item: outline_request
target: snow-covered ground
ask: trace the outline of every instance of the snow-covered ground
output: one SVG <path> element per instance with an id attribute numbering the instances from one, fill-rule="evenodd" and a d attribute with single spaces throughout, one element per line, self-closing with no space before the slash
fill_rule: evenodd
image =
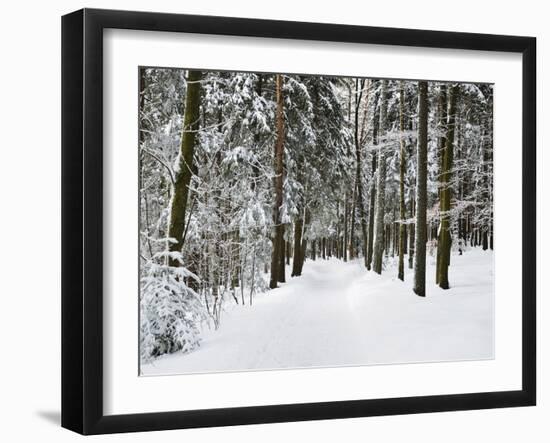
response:
<path id="1" fill-rule="evenodd" d="M 449 278 L 452 288 L 446 291 L 440 289 L 434 284 L 435 264 L 432 256 L 427 259 L 427 298 L 418 297 L 412 291 L 412 270 L 406 270 L 405 282 L 398 281 L 393 265 L 381 275 L 366 271 L 359 261 L 345 263 L 336 259 L 307 261 L 301 277 L 291 278 L 279 288 L 255 297 L 253 306 L 228 306 L 218 330 L 204 330 L 202 347 L 191 353 L 166 355 L 140 367 L 143 375 L 177 374 L 181 373 L 378 364 L 435 361 L 493 359 L 494 348 L 493 289 L 493 252 L 471 249 L 461 256 L 453 255 Z"/>

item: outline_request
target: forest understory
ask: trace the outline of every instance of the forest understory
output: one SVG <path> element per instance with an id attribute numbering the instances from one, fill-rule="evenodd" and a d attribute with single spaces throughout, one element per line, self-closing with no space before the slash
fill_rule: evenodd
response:
<path id="1" fill-rule="evenodd" d="M 493 252 L 476 248 L 452 257 L 453 265 L 450 276 L 455 283 L 452 289 L 446 291 L 435 286 L 435 258 L 428 257 L 428 293 L 426 299 L 411 296 L 412 270 L 406 270 L 405 283 L 395 277 L 396 260 L 388 262 L 389 271 L 380 275 L 365 272 L 360 259 L 345 263 L 337 259 L 319 260 L 308 263 L 301 278 L 293 278 L 274 291 L 267 291 L 255 297 L 254 306 L 229 303 L 224 310 L 224 319 L 218 330 L 204 325 L 201 347 L 187 354 L 166 355 L 140 367 L 142 375 L 163 375 L 189 373 L 380 364 L 490 359 L 494 354 L 493 283 Z"/>

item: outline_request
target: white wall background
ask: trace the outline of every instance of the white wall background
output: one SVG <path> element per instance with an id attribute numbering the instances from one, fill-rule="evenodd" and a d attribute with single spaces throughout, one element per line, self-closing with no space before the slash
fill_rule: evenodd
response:
<path id="1" fill-rule="evenodd" d="M 59 427 L 60 401 L 60 16 L 82 7 L 112 8 L 352 24 L 537 36 L 538 40 L 539 227 L 550 222 L 550 215 L 543 196 L 550 193 L 548 181 L 542 178 L 543 170 L 550 172 L 550 156 L 542 156 L 544 123 L 549 121 L 550 89 L 543 89 L 543 77 L 549 73 L 550 34 L 544 2 L 536 1 L 482 3 L 474 0 L 462 0 L 451 3 L 427 0 L 379 2 L 344 0 L 334 2 L 283 0 L 268 2 L 237 0 L 204 0 L 193 2 L 146 1 L 142 0 L 80 1 L 54 0 L 47 2 L 19 1 L 6 2 L 2 5 L 0 91 L 0 347 L 0 439 L 7 442 L 34 441 L 70 442 L 84 438 Z M 201 442 L 263 442 L 326 441 L 441 442 L 522 441 L 545 442 L 550 439 L 550 387 L 546 375 L 550 370 L 550 321 L 545 318 L 550 304 L 544 298 L 550 284 L 539 277 L 539 386 L 538 407 L 295 423 L 120 435 L 96 437 L 94 441 L 168 442 L 194 439 Z M 550 256 L 541 254 L 542 249 L 550 250 L 549 237 L 539 229 L 539 276 L 550 266 Z"/>

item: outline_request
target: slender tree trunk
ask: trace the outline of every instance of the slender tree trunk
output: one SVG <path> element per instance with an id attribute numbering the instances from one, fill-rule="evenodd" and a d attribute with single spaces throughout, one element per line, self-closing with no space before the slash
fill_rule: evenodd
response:
<path id="1" fill-rule="evenodd" d="M 302 248 L 300 267 L 300 276 L 302 271 L 304 263 L 305 263 L 307 255 L 307 251 L 308 241 L 305 234 L 307 228 L 310 224 L 311 220 L 311 215 L 309 209 L 306 208 L 304 212 L 304 222 L 302 230 Z"/>
<path id="2" fill-rule="evenodd" d="M 403 134 L 404 128 L 404 96 L 403 81 L 401 81 L 399 91 L 400 105 L 399 106 L 400 111 L 399 115 L 400 123 L 400 183 L 399 187 L 400 191 L 400 196 L 399 205 L 400 211 L 399 236 L 399 252 L 398 275 L 398 279 L 404 281 L 404 257 L 406 246 L 406 225 L 403 223 L 406 217 L 405 208 L 405 191 L 404 187 L 406 167 L 405 150 L 405 146 Z"/>
<path id="3" fill-rule="evenodd" d="M 350 227 L 349 250 L 349 254 L 351 261 L 356 257 L 355 248 L 355 223 L 356 225 L 355 217 L 356 213 L 357 187 L 357 182 L 355 179 L 354 187 L 352 195 L 352 199 L 351 220 Z"/>
<path id="4" fill-rule="evenodd" d="M 426 231 L 427 209 L 427 145 L 428 115 L 428 83 L 422 80 L 419 84 L 419 118 L 417 152 L 417 173 L 416 196 L 415 254 L 414 273 L 414 282 L 413 289 L 416 294 L 425 298 L 426 251 Z"/>
<path id="5" fill-rule="evenodd" d="M 233 251 L 232 258 L 234 271 L 233 269 L 232 276 L 233 280 L 232 282 L 232 286 L 235 287 L 239 284 L 240 277 L 242 272 L 241 265 L 241 241 L 238 230 L 233 232 Z"/>
<path id="6" fill-rule="evenodd" d="M 438 249 L 439 265 L 437 282 L 442 289 L 449 289 L 448 270 L 450 262 L 451 239 L 450 224 L 450 216 L 452 192 L 452 186 L 453 150 L 455 130 L 456 105 L 458 92 L 458 86 L 454 85 L 450 88 L 449 97 L 449 105 L 447 131 L 445 147 L 443 158 L 444 167 L 442 171 L 442 184 L 440 206 L 440 214 L 441 222 L 439 234 Z"/>
<path id="7" fill-rule="evenodd" d="M 348 190 L 346 189 L 344 197 L 344 216 L 343 237 L 342 254 L 344 262 L 347 262 L 348 258 L 347 248 L 348 246 L 348 234 L 349 212 Z M 325 258 L 324 249 L 324 237 L 323 240 L 323 258 Z"/>
<path id="8" fill-rule="evenodd" d="M 253 162 L 251 166 L 252 168 L 252 174 L 253 176 L 250 185 L 252 191 L 255 191 L 257 183 L 260 179 L 260 167 L 257 162 Z M 263 75 L 258 73 L 255 87 L 256 93 L 258 97 L 262 97 Z M 261 130 L 256 129 L 253 136 L 254 144 L 255 147 L 259 149 L 262 136 L 261 135 Z"/>
<path id="9" fill-rule="evenodd" d="M 293 260 L 292 272 L 291 275 L 292 277 L 301 275 L 302 263 L 302 238 L 303 220 L 304 219 L 300 218 L 295 221 L 294 237 Z"/>
<path id="10" fill-rule="evenodd" d="M 413 269 L 414 260 L 415 232 L 415 224 L 413 223 L 408 227 L 409 235 L 409 244 L 408 261 L 408 265 L 409 269 Z M 410 201 L 409 219 L 414 219 L 415 215 L 415 199 L 411 196 Z"/>
<path id="11" fill-rule="evenodd" d="M 385 233 L 386 237 L 384 252 L 386 257 L 390 256 L 394 257 L 392 244 L 393 232 L 393 227 L 391 222 L 384 224 L 386 225 L 386 229 Z"/>
<path id="12" fill-rule="evenodd" d="M 340 239 L 340 203 L 337 199 L 336 204 L 336 256 L 339 260 L 341 258 Z"/>
<path id="13" fill-rule="evenodd" d="M 447 88 L 445 84 L 440 85 L 440 93 L 438 97 L 438 127 L 440 134 L 438 138 L 437 155 L 439 161 L 438 196 L 441 203 L 442 200 L 443 182 L 443 177 L 445 165 L 445 145 L 447 126 Z M 442 263 L 442 259 L 441 254 L 443 249 L 439 245 L 439 233 L 437 233 L 438 241 L 438 245 L 436 257 L 436 284 L 439 284 L 440 270 Z M 441 213 L 440 216 L 440 224 L 439 231 L 441 228 Z"/>
<path id="14" fill-rule="evenodd" d="M 370 188 L 369 217 L 368 232 L 367 255 L 367 269 L 371 270 L 372 261 L 373 257 L 374 241 L 374 226 L 375 212 L 376 192 L 375 177 L 377 161 L 377 155 L 373 151 L 372 158 L 372 175 Z"/>
<path id="15" fill-rule="evenodd" d="M 202 72 L 190 70 L 188 73 L 183 126 L 178 161 L 178 165 L 170 207 L 170 213 L 168 233 L 168 237 L 176 240 L 168 246 L 171 252 L 181 252 L 183 247 L 183 235 L 185 227 L 187 204 L 189 193 L 189 186 L 193 173 L 193 161 L 196 139 L 196 135 L 199 127 L 200 107 L 200 83 L 202 76 Z M 181 266 L 180 262 L 172 257 L 170 257 L 169 262 L 170 266 Z"/>
<path id="16" fill-rule="evenodd" d="M 252 306 L 252 302 L 253 296 L 256 277 L 255 278 L 256 270 L 256 250 L 254 245 L 252 253 L 252 262 L 251 279 L 251 283 L 249 297 L 249 302 L 250 306 Z"/>
<path id="17" fill-rule="evenodd" d="M 366 253 L 367 251 L 367 224 L 365 216 L 364 204 L 363 199 L 362 170 L 361 147 L 359 135 L 359 114 L 361 102 L 363 95 L 363 91 L 365 84 L 365 80 L 360 80 L 356 79 L 356 91 L 355 98 L 356 96 L 355 111 L 355 129 L 354 133 L 356 153 L 356 175 L 357 197 L 357 203 L 359 212 L 359 216 L 361 225 L 364 262 L 365 266 L 367 265 Z M 368 94 L 367 96 L 367 102 L 368 100 Z"/>
<path id="18" fill-rule="evenodd" d="M 372 264 L 374 244 L 374 225 L 375 213 L 376 191 L 376 179 L 375 181 L 377 162 L 376 150 L 373 150 L 371 160 L 371 177 L 369 191 L 369 209 L 368 232 L 367 253 L 366 264 L 367 270 L 371 270 Z M 373 145 L 376 145 L 378 140 L 379 115 L 379 111 L 376 111 L 377 107 L 375 102 L 373 117 L 372 119 L 373 125 L 373 130 L 372 141 Z M 377 97 L 376 101 L 378 101 Z"/>
<path id="19" fill-rule="evenodd" d="M 399 255 L 399 231 L 396 220 L 396 207 L 395 202 L 393 202 L 392 207 L 392 220 L 391 224 L 392 238 L 392 244 L 391 248 L 392 252 L 391 257 L 395 257 L 396 254 Z"/>
<path id="20" fill-rule="evenodd" d="M 286 281 L 285 278 L 285 257 L 286 243 L 284 239 L 285 224 L 282 224 L 282 233 L 281 246 L 279 250 L 279 269 L 277 274 L 278 282 L 284 283 Z"/>
<path id="21" fill-rule="evenodd" d="M 386 163 L 385 145 L 379 143 L 378 158 L 378 163 L 377 190 L 376 194 L 375 223 L 374 229 L 375 233 L 374 241 L 373 262 L 373 269 L 376 273 L 381 274 L 382 270 L 383 255 L 384 249 L 384 226 L 385 204 Z M 387 109 L 387 80 L 382 80 L 380 114 L 380 122 L 379 133 L 384 135 L 386 131 Z"/>
<path id="22" fill-rule="evenodd" d="M 279 277 L 281 250 L 283 246 L 284 227 L 281 221 L 281 209 L 283 202 L 283 168 L 284 146 L 284 105 L 282 88 L 284 83 L 282 77 L 279 73 L 276 77 L 276 98 L 277 102 L 276 115 L 276 137 L 274 157 L 274 170 L 275 176 L 274 180 L 275 198 L 273 210 L 273 217 L 274 229 L 271 266 L 270 288 L 276 288 Z"/>

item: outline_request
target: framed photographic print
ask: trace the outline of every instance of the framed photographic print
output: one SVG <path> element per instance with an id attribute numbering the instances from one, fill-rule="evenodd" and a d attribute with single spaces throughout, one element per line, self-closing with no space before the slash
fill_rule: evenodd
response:
<path id="1" fill-rule="evenodd" d="M 92 434 L 535 405 L 536 392 L 536 283 L 535 38 L 216 17 L 84 9 L 62 17 L 62 159 L 63 163 L 62 426 L 84 434 Z"/>

